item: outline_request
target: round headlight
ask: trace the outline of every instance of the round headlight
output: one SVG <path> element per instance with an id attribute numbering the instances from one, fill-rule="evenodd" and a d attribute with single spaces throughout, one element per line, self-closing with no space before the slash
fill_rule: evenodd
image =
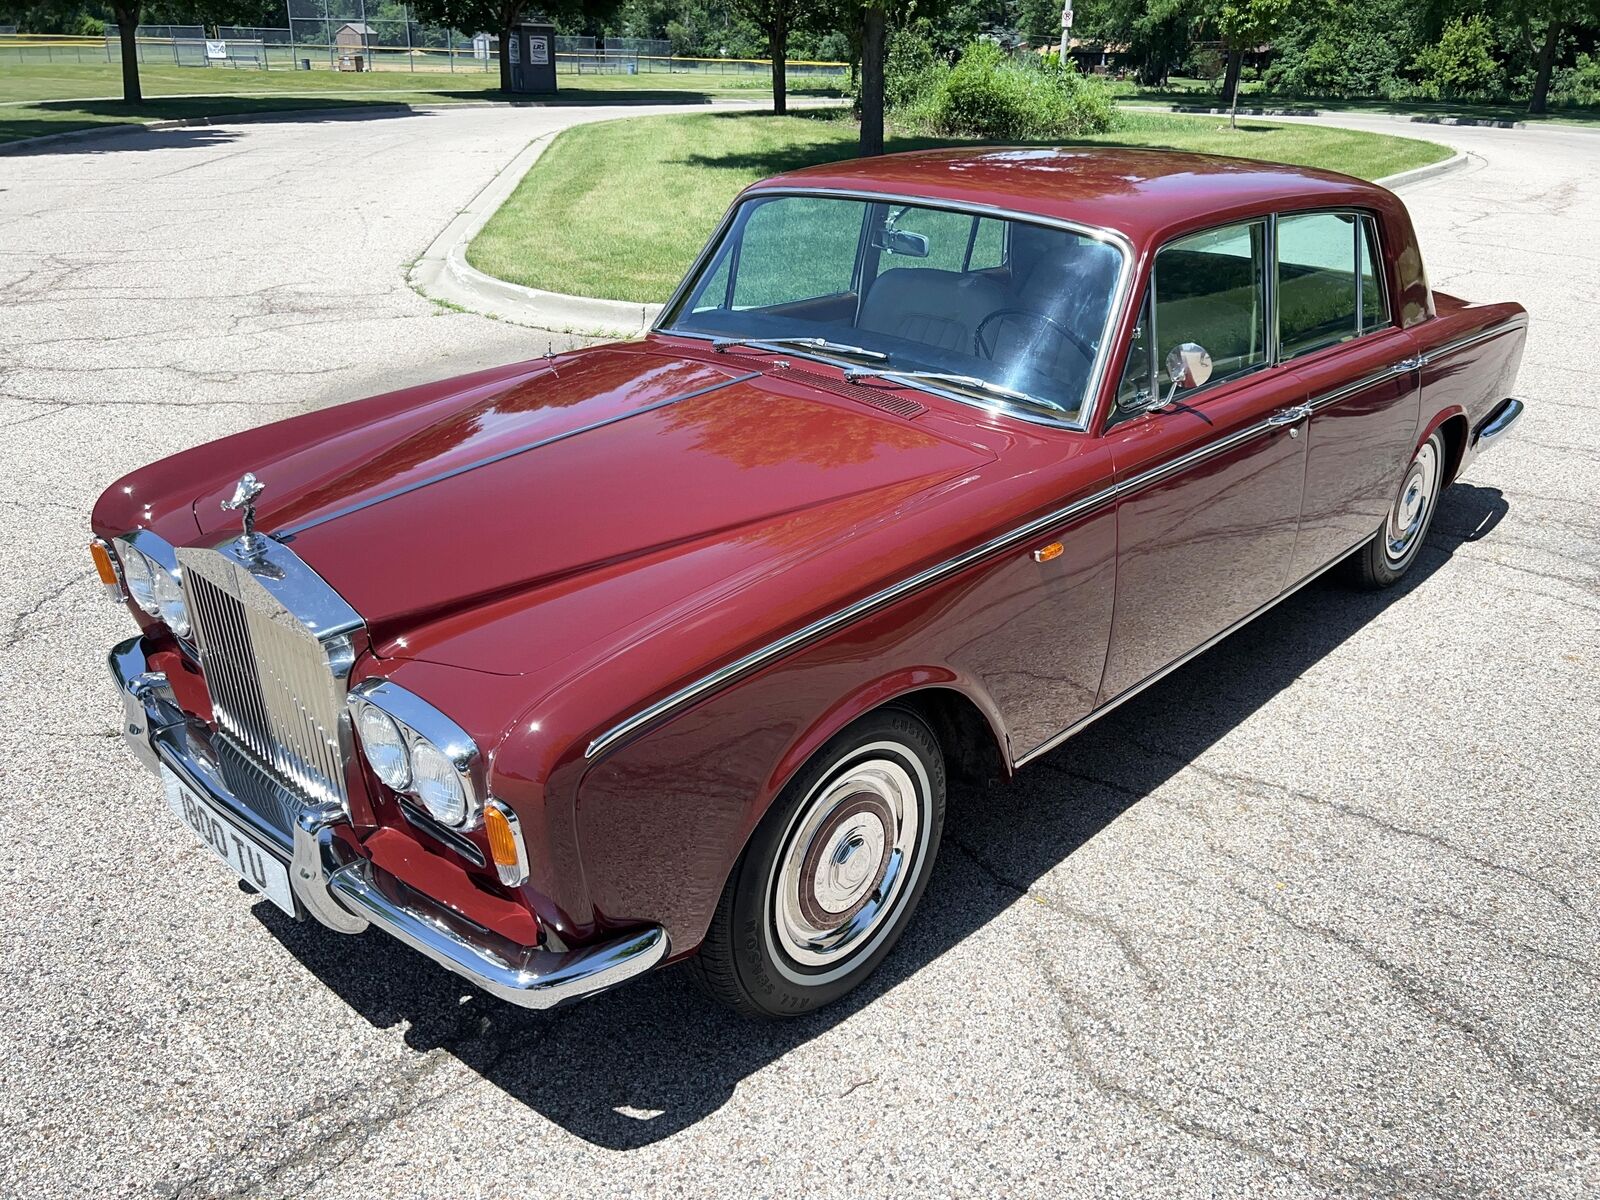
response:
<path id="1" fill-rule="evenodd" d="M 468 809 L 466 792 L 454 765 L 448 757 L 430 742 L 417 741 L 411 749 L 412 792 L 432 817 L 448 825 L 459 825 L 465 821 Z"/>
<path id="2" fill-rule="evenodd" d="M 397 725 L 386 713 L 371 704 L 362 704 L 359 708 L 357 723 L 358 732 L 366 757 L 374 772 L 383 783 L 394 790 L 404 790 L 410 782 L 410 765 L 405 742 Z"/>
<path id="3" fill-rule="evenodd" d="M 128 542 L 118 541 L 118 547 L 123 566 L 125 583 L 130 596 L 139 607 L 151 617 L 160 616 L 160 609 L 156 594 L 157 576 L 165 572 Z"/>
<path id="4" fill-rule="evenodd" d="M 190 629 L 183 591 L 176 578 L 166 569 L 151 563 L 153 570 L 153 595 L 158 610 L 157 614 L 177 637 L 189 637 Z"/>

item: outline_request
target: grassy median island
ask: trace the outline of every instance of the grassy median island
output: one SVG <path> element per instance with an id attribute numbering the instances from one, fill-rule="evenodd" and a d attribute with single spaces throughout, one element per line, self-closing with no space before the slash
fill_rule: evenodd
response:
<path id="1" fill-rule="evenodd" d="M 468 261 L 479 270 L 516 283 L 562 293 L 641 302 L 664 301 L 738 190 L 744 185 L 777 172 L 856 155 L 857 129 L 839 112 L 780 117 L 757 113 L 715 113 L 647 118 L 574 127 L 559 135 L 467 249 Z M 1062 144 L 1148 147 L 1235 155 L 1325 168 L 1374 179 L 1450 157 L 1448 148 L 1421 140 L 1312 126 L 1245 121 L 1231 131 L 1225 119 L 1125 112 L 1117 130 Z M 948 139 L 892 138 L 890 151 L 952 144 Z"/>
<path id="2" fill-rule="evenodd" d="M 312 71 L 201 68 L 147 64 L 140 69 L 146 103 L 135 108 L 122 104 L 120 65 L 108 63 L 17 64 L 0 58 L 0 143 L 106 125 L 316 109 L 360 108 L 389 105 L 430 105 L 500 99 L 498 73 L 461 61 L 453 73 L 436 64 L 413 71 L 387 69 L 356 74 L 323 69 L 325 59 Z M 748 75 L 648 72 L 637 75 L 561 74 L 557 104 L 692 104 L 733 97 L 764 101 L 770 93 L 770 77 L 763 72 Z M 796 96 L 837 95 L 837 87 L 825 80 L 794 78 L 789 83 Z"/>

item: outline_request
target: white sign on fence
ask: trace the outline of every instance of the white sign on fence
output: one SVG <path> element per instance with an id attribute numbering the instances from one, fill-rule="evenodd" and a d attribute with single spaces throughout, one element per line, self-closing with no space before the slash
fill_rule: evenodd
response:
<path id="1" fill-rule="evenodd" d="M 206 40 L 205 45 L 207 60 L 227 60 L 227 44 L 225 40 Z"/>

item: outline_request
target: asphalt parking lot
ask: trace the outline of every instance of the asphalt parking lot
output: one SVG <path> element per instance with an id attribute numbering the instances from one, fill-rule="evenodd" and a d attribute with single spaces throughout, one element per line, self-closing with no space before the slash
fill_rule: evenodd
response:
<path id="1" fill-rule="evenodd" d="M 1443 499 L 1430 544 L 1402 587 L 1375 597 L 1315 584 L 1000 788 L 954 795 L 943 852 L 916 926 L 862 994 L 797 1024 L 751 1025 L 711 1007 L 673 970 L 555 1015 L 525 1013 L 479 995 L 378 933 L 342 939 L 245 897 L 165 809 L 156 785 L 121 748 L 102 655 L 130 626 L 95 584 L 84 548 L 89 507 L 106 484 L 137 464 L 236 429 L 397 385 L 542 353 L 550 337 L 432 305 L 405 286 L 404 266 L 530 137 L 586 113 L 576 110 L 489 110 L 138 133 L 0 161 L 0 896 L 0 1193 L 19 1196 L 320 1196 L 945 1195 L 1571 1197 L 1600 1195 L 1600 400 L 1600 135 L 1558 128 L 1417 130 L 1473 153 L 1470 167 L 1407 190 L 1434 286 L 1474 299 L 1519 299 L 1533 314 L 1520 388 L 1528 416 Z"/>

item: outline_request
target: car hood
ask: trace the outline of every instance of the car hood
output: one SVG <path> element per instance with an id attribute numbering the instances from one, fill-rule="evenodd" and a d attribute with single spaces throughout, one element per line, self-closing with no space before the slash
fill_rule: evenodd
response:
<path id="1" fill-rule="evenodd" d="M 887 523 L 991 461 L 988 451 L 846 397 L 731 363 L 665 355 L 635 346 L 597 349 L 552 362 L 546 370 L 429 399 L 251 467 L 266 484 L 257 525 L 284 541 L 366 618 L 377 655 L 423 659 L 507 675 L 545 670 L 600 643 L 616 645 L 693 613 L 697 608 Z M 220 506 L 232 483 L 197 496 L 193 514 L 208 537 L 238 528 Z"/>

